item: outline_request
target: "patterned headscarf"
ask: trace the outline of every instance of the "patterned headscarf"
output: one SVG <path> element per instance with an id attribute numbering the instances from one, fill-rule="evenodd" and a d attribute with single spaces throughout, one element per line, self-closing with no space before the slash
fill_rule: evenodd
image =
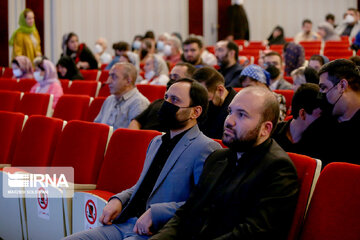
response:
<path id="1" fill-rule="evenodd" d="M 240 77 L 242 76 L 246 76 L 256 80 L 267 85 L 268 85 L 267 77 L 265 73 L 265 70 L 260 67 L 260 66 L 253 64 L 251 64 L 243 69 L 240 75 Z"/>
<path id="2" fill-rule="evenodd" d="M 285 69 L 286 76 L 290 76 L 291 72 L 296 69 L 302 66 L 304 66 L 303 65 L 305 61 L 305 57 L 304 48 L 300 45 L 293 42 L 289 42 L 291 43 L 286 44 L 284 48 Z"/>
<path id="3" fill-rule="evenodd" d="M 19 28 L 16 30 L 14 32 L 11 37 L 9 41 L 9 45 L 12 46 L 13 46 L 14 42 L 14 39 L 17 32 L 20 32 L 30 34 L 34 32 L 35 31 L 37 31 L 35 23 L 35 19 L 33 26 L 29 27 L 26 22 L 25 14 L 25 11 L 32 12 L 34 12 L 30 9 L 26 8 L 21 13 L 19 17 Z"/>

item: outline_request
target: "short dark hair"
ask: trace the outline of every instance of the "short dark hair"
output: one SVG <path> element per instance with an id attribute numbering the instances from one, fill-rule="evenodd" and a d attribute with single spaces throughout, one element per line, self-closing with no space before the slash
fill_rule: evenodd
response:
<path id="1" fill-rule="evenodd" d="M 303 26 L 307 23 L 312 24 L 312 21 L 309 19 L 304 19 L 302 23 L 302 27 Z"/>
<path id="2" fill-rule="evenodd" d="M 325 64 L 324 58 L 321 56 L 317 54 L 313 55 L 312 55 L 309 60 L 309 61 L 312 60 L 318 61 L 321 65 L 321 66 Z"/>
<path id="3" fill-rule="evenodd" d="M 150 30 L 145 33 L 144 38 L 148 38 L 156 40 L 155 39 L 155 35 L 153 31 Z"/>
<path id="4" fill-rule="evenodd" d="M 319 107 L 320 107 L 320 102 L 318 96 L 319 91 L 320 89 L 318 85 L 313 83 L 305 83 L 300 86 L 294 94 L 293 98 L 292 99 L 291 109 L 291 113 L 294 119 L 297 119 L 299 115 L 299 110 L 304 109 L 306 113 L 311 114 L 312 114 L 313 110 Z"/>
<path id="5" fill-rule="evenodd" d="M 359 67 L 360 65 L 360 56 L 359 56 L 355 55 L 357 56 L 353 56 L 348 59 L 353 62 Z"/>
<path id="6" fill-rule="evenodd" d="M 180 82 L 187 82 L 191 84 L 190 91 L 190 106 L 201 106 L 202 108 L 202 112 L 200 116 L 198 117 L 197 122 L 201 122 L 205 117 L 207 112 L 208 106 L 208 95 L 207 91 L 204 86 L 203 86 L 195 80 L 190 78 L 182 78 L 174 82 L 174 84 Z"/>
<path id="7" fill-rule="evenodd" d="M 112 47 L 114 50 L 123 51 L 128 51 L 130 47 L 128 43 L 123 41 L 119 41 L 121 42 L 114 43 Z"/>
<path id="8" fill-rule="evenodd" d="M 16 64 L 20 69 L 20 65 L 19 62 L 15 59 L 13 59 L 11 63 L 14 64 Z"/>
<path id="9" fill-rule="evenodd" d="M 193 75 L 193 79 L 197 80 L 199 83 L 203 83 L 204 82 L 206 87 L 208 91 L 212 91 L 215 90 L 218 85 L 224 85 L 225 81 L 224 77 L 215 69 L 211 67 L 203 67 L 196 70 Z"/>
<path id="10" fill-rule="evenodd" d="M 235 52 L 235 56 L 234 56 L 236 61 L 238 61 L 239 52 L 239 48 L 237 44 L 236 43 L 232 41 L 228 41 L 227 48 L 230 50 L 234 50 Z"/>
<path id="11" fill-rule="evenodd" d="M 281 54 L 275 51 L 270 51 L 272 52 L 266 53 L 264 57 L 273 56 L 278 56 L 280 59 L 280 63 L 284 62 L 283 61 L 282 56 L 280 55 Z M 284 47 L 285 49 L 285 45 L 286 45 L 285 43 Z"/>
<path id="12" fill-rule="evenodd" d="M 358 68 L 355 64 L 355 63 L 349 60 L 345 59 L 337 59 L 335 60 L 330 62 L 323 65 L 319 71 L 319 76 L 320 76 L 324 73 L 328 73 L 328 79 L 335 85 L 339 83 L 341 79 L 346 79 L 348 82 L 350 88 L 354 91 L 359 92 L 360 90 L 360 73 Z"/>
<path id="13" fill-rule="evenodd" d="M 306 82 L 309 83 L 319 84 L 319 77 L 318 73 L 315 69 L 310 67 L 306 67 L 304 70 L 304 74 Z"/>
<path id="14" fill-rule="evenodd" d="M 194 37 L 190 37 L 188 38 L 184 41 L 183 45 L 188 45 L 194 43 L 196 43 L 200 49 L 203 47 L 202 41 L 199 39 Z"/>
<path id="15" fill-rule="evenodd" d="M 330 19 L 334 21 L 335 20 L 335 16 L 332 14 L 330 13 L 326 15 L 325 20 L 329 20 Z"/>
<path id="16" fill-rule="evenodd" d="M 191 78 L 193 75 L 196 69 L 192 64 L 184 62 L 179 62 L 173 67 L 178 66 L 183 66 L 187 68 L 187 69 L 186 73 L 187 77 Z"/>

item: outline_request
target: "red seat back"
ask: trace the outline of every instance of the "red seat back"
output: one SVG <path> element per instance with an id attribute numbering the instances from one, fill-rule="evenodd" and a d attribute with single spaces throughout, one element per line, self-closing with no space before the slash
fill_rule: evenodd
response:
<path id="1" fill-rule="evenodd" d="M 46 116 L 50 107 L 52 106 L 52 103 L 49 103 L 50 99 L 50 94 L 27 93 L 26 93 L 25 93 L 20 102 L 16 110 L 16 111 L 21 112 L 27 115 L 42 115 Z"/>
<path id="2" fill-rule="evenodd" d="M 86 70 L 82 69 L 80 71 L 85 81 L 86 80 L 97 80 L 98 70 L 96 69 L 90 69 Z"/>
<path id="3" fill-rule="evenodd" d="M 29 92 L 33 86 L 37 83 L 35 79 L 20 79 L 16 86 L 16 90 L 23 92 Z"/>
<path id="4" fill-rule="evenodd" d="M 67 91 L 64 93 L 69 94 L 88 95 L 94 97 L 95 97 L 98 85 L 98 82 L 96 81 L 75 80 L 74 80 L 71 84 Z"/>
<path id="5" fill-rule="evenodd" d="M 12 166 L 50 166 L 50 162 L 52 159 L 55 149 L 57 143 L 62 130 L 63 122 L 61 119 L 51 118 L 39 115 L 32 115 L 27 121 L 21 133 L 20 139 L 15 151 L 14 158 L 12 162 Z"/>
<path id="6" fill-rule="evenodd" d="M 16 90 L 17 81 L 15 79 L 11 79 L 5 78 L 7 79 L 0 79 L 0 90 Z"/>
<path id="7" fill-rule="evenodd" d="M 53 117 L 59 118 L 67 121 L 72 120 L 86 120 L 90 102 L 90 96 L 82 95 L 67 95 L 67 94 L 60 97 L 54 110 Z"/>
<path id="8" fill-rule="evenodd" d="M 352 240 L 359 239 L 360 233 L 360 223 L 359 219 L 360 213 L 360 206 L 359 202 L 360 196 L 360 166 L 347 163 L 336 163 L 335 162 L 327 165 L 321 173 L 315 188 L 309 207 L 300 239 L 320 239 L 343 240 L 343 239 Z"/>
<path id="9" fill-rule="evenodd" d="M 19 139 L 24 121 L 25 115 L 21 113 L 17 113 L 7 112 L 0 111 L 0 164 L 10 164 L 16 147 L 16 145 Z"/>
<path id="10" fill-rule="evenodd" d="M 63 92 L 66 93 L 68 91 L 69 85 L 70 80 L 66 79 L 59 79 L 60 82 L 63 89 Z"/>
<path id="11" fill-rule="evenodd" d="M 102 83 L 106 82 L 108 78 L 109 74 L 109 70 L 102 70 L 99 78 L 99 81 Z"/>
<path id="12" fill-rule="evenodd" d="M 93 122 L 100 111 L 104 101 L 105 101 L 106 97 L 97 97 L 91 102 L 88 113 L 87 118 L 88 121 Z"/>
<path id="13" fill-rule="evenodd" d="M 304 219 L 307 207 L 311 197 L 311 192 L 316 183 L 320 173 L 321 169 L 321 162 L 307 156 L 302 155 L 293 153 L 288 153 L 289 156 L 294 164 L 296 168 L 299 182 L 299 193 L 298 200 L 295 211 L 290 231 L 288 236 L 288 240 L 295 240 L 299 234 L 302 226 L 304 222 Z"/>
<path id="14" fill-rule="evenodd" d="M 2 75 L 2 78 L 12 78 L 13 76 L 12 68 L 6 67 L 5 66 L 4 71 Z"/>
<path id="15" fill-rule="evenodd" d="M 139 177 L 142 170 L 146 154 L 147 148 L 151 140 L 156 136 L 160 134 L 160 132 L 149 130 L 139 130 L 119 129 L 114 132 L 111 138 L 109 144 L 101 170 L 99 175 L 99 179 L 97 185 L 97 189 L 104 190 L 116 193 L 131 187 L 135 184 Z"/>
<path id="16" fill-rule="evenodd" d="M 141 93 L 151 102 L 152 102 L 158 99 L 164 98 L 164 97 L 166 90 L 166 86 L 158 85 L 139 84 L 136 86 Z"/>
<path id="17" fill-rule="evenodd" d="M 110 90 L 107 84 L 102 83 L 102 85 L 99 92 L 98 96 L 101 97 L 109 97 L 107 96 L 111 95 Z"/>
<path id="18" fill-rule="evenodd" d="M 287 111 L 290 107 L 292 102 L 293 94 L 294 96 L 294 91 L 292 90 L 275 90 L 273 91 L 284 96 L 286 100 L 286 105 Z"/>
<path id="19" fill-rule="evenodd" d="M 104 156 L 106 146 L 109 134 L 110 127 L 104 124 L 92 123 L 76 120 L 71 120 L 64 128 L 57 145 L 51 166 L 70 166 L 74 168 L 74 182 L 80 184 L 96 184 L 97 179 Z"/>
<path id="20" fill-rule="evenodd" d="M 21 92 L 17 91 L 12 91 L 0 90 L 0 111 L 15 111 L 17 106 L 20 102 Z"/>

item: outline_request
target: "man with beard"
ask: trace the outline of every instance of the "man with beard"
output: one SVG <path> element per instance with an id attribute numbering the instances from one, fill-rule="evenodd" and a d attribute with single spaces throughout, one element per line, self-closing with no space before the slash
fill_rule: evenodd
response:
<path id="1" fill-rule="evenodd" d="M 268 89 L 257 87 L 248 87 L 238 93 L 229 106 L 229 114 L 225 122 L 223 142 L 230 148 L 216 151 L 207 158 L 199 183 L 185 204 L 176 212 L 174 216 L 151 240 L 192 239 L 204 240 L 211 239 L 286 239 L 291 223 L 297 200 L 298 190 L 298 183 L 296 169 L 287 154 L 270 136 L 277 122 L 279 113 L 278 101 Z"/>
<path id="2" fill-rule="evenodd" d="M 264 64 L 266 71 L 270 73 L 270 84 L 269 86 L 271 90 L 290 90 L 292 89 L 292 85 L 283 78 L 283 63 L 281 55 L 277 52 L 274 51 L 267 53 L 264 58 Z"/>
<path id="3" fill-rule="evenodd" d="M 302 31 L 296 34 L 294 38 L 294 42 L 297 43 L 304 41 L 314 41 L 319 40 L 320 42 L 321 38 L 320 35 L 314 31 L 312 31 L 312 21 L 309 19 L 305 19 L 302 23 Z"/>
<path id="4" fill-rule="evenodd" d="M 187 39 L 186 39 L 183 44 L 183 51 L 182 60 L 193 65 L 197 68 L 200 68 L 204 66 L 208 66 L 203 61 L 201 57 L 203 44 L 202 44 L 201 40 L 195 37 L 191 37 Z"/>
<path id="5" fill-rule="evenodd" d="M 217 59 L 218 63 L 220 67 L 219 72 L 224 76 L 225 80 L 225 86 L 228 87 L 240 87 L 239 78 L 240 74 L 242 70 L 242 66 L 238 63 L 238 55 L 239 49 L 237 44 L 232 41 L 220 41 L 216 43 L 215 51 L 215 55 Z"/>
<path id="6" fill-rule="evenodd" d="M 146 239 L 159 230 L 174 214 L 176 210 L 186 201 L 194 187 L 198 182 L 205 160 L 210 153 L 222 147 L 201 133 L 197 125 L 197 119 L 203 117 L 208 105 L 206 89 L 194 80 L 183 78 L 171 85 L 165 95 L 165 100 L 159 112 L 160 120 L 171 129 L 165 135 L 155 137 L 151 142 L 148 148 L 143 170 L 138 181 L 133 187 L 111 197 L 99 219 L 105 226 L 74 234 L 66 239 Z"/>

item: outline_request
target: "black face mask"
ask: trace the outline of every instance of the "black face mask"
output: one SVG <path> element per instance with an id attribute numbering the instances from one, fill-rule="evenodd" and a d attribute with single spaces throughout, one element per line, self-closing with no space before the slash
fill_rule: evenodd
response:
<path id="1" fill-rule="evenodd" d="M 322 110 L 322 114 L 324 115 L 331 116 L 334 108 L 335 106 L 342 96 L 342 93 L 338 98 L 333 104 L 329 103 L 328 99 L 327 98 L 327 94 L 328 93 L 335 87 L 338 85 L 336 83 L 333 87 L 328 90 L 327 93 L 324 93 L 320 92 L 318 93 L 318 97 L 320 105 L 320 109 Z"/>
<path id="2" fill-rule="evenodd" d="M 180 121 L 176 118 L 176 114 L 180 108 L 180 107 L 170 103 L 171 102 L 165 101 L 164 102 L 158 112 L 158 117 L 161 125 L 166 128 L 172 130 L 174 130 L 182 128 L 189 119 L 189 118 L 185 120 L 181 121 Z"/>
<path id="3" fill-rule="evenodd" d="M 270 78 L 272 79 L 276 79 L 280 74 L 280 70 L 273 65 L 269 65 L 266 69 L 266 71 L 270 73 Z"/>

